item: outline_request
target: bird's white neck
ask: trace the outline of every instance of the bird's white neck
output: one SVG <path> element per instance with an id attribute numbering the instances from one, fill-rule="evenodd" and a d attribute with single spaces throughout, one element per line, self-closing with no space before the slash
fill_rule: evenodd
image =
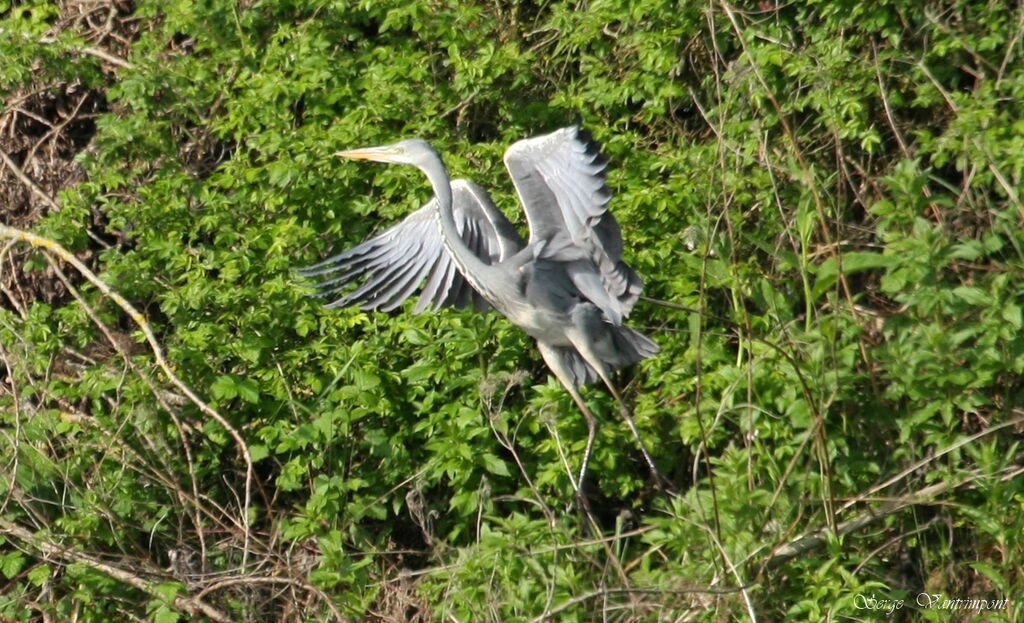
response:
<path id="1" fill-rule="evenodd" d="M 474 289 L 494 305 L 496 297 L 495 293 L 488 283 L 488 277 L 496 268 L 481 260 L 466 244 L 460 234 L 454 217 L 453 196 L 450 178 L 439 155 L 436 155 L 433 162 L 420 167 L 427 176 L 432 186 L 438 205 L 438 215 L 443 244 L 455 263 L 460 272 Z"/>

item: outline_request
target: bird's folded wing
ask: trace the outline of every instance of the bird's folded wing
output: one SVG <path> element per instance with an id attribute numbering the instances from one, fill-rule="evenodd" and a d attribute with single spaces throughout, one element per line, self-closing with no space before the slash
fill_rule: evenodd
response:
<path id="1" fill-rule="evenodd" d="M 530 227 L 530 244 L 542 244 L 540 258 L 569 262 L 592 262 L 604 293 L 598 297 L 592 280 L 584 279 L 585 270 L 576 271 L 583 281 L 576 284 L 606 315 L 613 323 L 629 313 L 638 297 L 642 286 L 640 279 L 630 267 L 621 261 L 623 246 L 619 225 L 606 208 L 611 195 L 606 183 L 607 159 L 589 133 L 575 125 L 546 135 L 516 142 L 505 153 L 504 160 L 524 207 Z"/>
<path id="2" fill-rule="evenodd" d="M 354 247 L 298 272 L 309 279 L 320 297 L 333 298 L 328 307 L 358 305 L 365 309 L 394 310 L 414 294 L 420 293 L 415 313 L 447 306 L 464 307 L 471 303 L 481 306 L 486 304 L 459 271 L 444 245 L 438 221 L 438 210 L 435 198 L 402 221 L 378 235 Z M 462 239 L 482 261 L 492 264 L 509 256 L 523 246 L 522 239 L 481 188 L 465 180 L 453 180 L 452 184 L 454 217 Z"/>

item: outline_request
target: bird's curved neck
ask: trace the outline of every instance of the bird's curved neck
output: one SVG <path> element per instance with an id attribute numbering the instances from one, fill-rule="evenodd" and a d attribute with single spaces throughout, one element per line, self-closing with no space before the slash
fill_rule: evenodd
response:
<path id="1" fill-rule="evenodd" d="M 493 268 L 481 260 L 465 243 L 458 230 L 454 216 L 453 197 L 450 178 L 440 156 L 435 156 L 434 160 L 421 168 L 427 176 L 433 188 L 438 205 L 438 212 L 443 242 L 460 272 L 475 289 L 486 298 L 490 299 L 488 288 L 481 282 L 481 278 Z"/>

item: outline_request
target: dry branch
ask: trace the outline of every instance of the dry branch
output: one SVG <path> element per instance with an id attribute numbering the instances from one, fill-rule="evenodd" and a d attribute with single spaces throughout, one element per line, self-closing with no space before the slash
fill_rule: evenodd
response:
<path id="1" fill-rule="evenodd" d="M 60 564 L 79 563 L 109 576 L 157 598 L 163 599 L 157 588 L 157 584 L 123 568 L 98 559 L 91 555 L 43 538 L 16 524 L 0 517 L 0 531 L 7 537 L 13 537 L 26 549 L 38 551 L 41 556 Z M 205 616 L 219 623 L 231 623 L 233 619 L 223 612 L 195 597 L 178 595 L 169 603 L 177 610 L 195 616 Z"/>
<path id="2" fill-rule="evenodd" d="M 940 482 L 923 489 L 913 495 L 885 505 L 878 509 L 874 509 L 837 525 L 834 533 L 840 537 L 857 531 L 906 507 L 918 504 L 931 502 L 935 497 L 955 487 L 953 483 Z M 764 564 L 764 569 L 768 570 L 776 568 L 793 558 L 825 546 L 829 538 L 830 529 L 824 528 L 792 541 L 779 548 Z"/>
<path id="3" fill-rule="evenodd" d="M 163 350 L 145 316 L 101 279 L 65 248 L 54 241 L 31 233 L 4 225 L 0 225 L 0 237 L 24 242 L 52 253 L 73 266 L 105 295 L 111 299 L 129 315 L 142 331 L 152 351 L 157 364 L 167 377 L 170 382 L 204 413 L 220 424 L 234 440 L 246 464 L 246 473 L 244 499 L 241 504 L 241 524 L 244 534 L 242 569 L 246 567 L 249 555 L 251 535 L 249 512 L 254 474 L 252 458 L 247 444 L 237 429 L 228 422 L 223 416 L 204 401 L 177 376 L 163 354 Z"/>
<path id="4" fill-rule="evenodd" d="M 850 534 L 887 516 L 913 505 L 930 503 L 935 497 L 945 492 L 966 485 L 985 474 L 975 473 L 958 482 L 940 482 L 860 515 L 837 525 L 834 531 L 827 528 L 823 528 L 789 542 L 778 548 L 763 565 L 763 570 L 769 570 L 777 567 L 793 558 L 824 546 L 827 542 L 829 531 L 839 536 Z M 927 464 L 973 441 L 1008 427 L 1013 427 L 1024 423 L 1024 415 L 985 429 L 973 435 L 967 437 L 916 463 L 861 495 L 847 502 L 840 508 L 840 512 L 860 502 L 866 501 L 883 489 L 888 487 Z M 1019 472 L 1021 466 L 1012 466 L 1008 470 L 1015 474 Z"/>

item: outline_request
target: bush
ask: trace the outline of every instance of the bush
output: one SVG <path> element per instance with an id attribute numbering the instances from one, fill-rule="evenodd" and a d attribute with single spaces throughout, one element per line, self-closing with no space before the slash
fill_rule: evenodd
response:
<path id="1" fill-rule="evenodd" d="M 1024 577 L 1022 456 L 1016 438 L 1024 426 L 1021 197 L 1024 124 L 1021 12 L 983 2 L 828 2 L 686 5 L 658 0 L 583 3 L 296 0 L 272 3 L 204 0 L 61 2 L 0 2 L 4 223 L 3 267 L 0 522 L 0 617 L 11 620 L 376 620 L 545 621 L 947 619 L 975 617 L 980 602 L 1018 598 Z M 521 332 L 493 314 L 450 311 L 421 315 L 323 309 L 292 272 L 401 218 L 430 197 L 426 182 L 408 167 L 368 167 L 330 157 L 335 150 L 422 135 L 437 146 L 453 173 L 483 182 L 508 214 L 520 214 L 500 157 L 510 142 L 572 123 L 581 116 L 613 161 L 611 208 L 624 228 L 627 260 L 646 278 L 646 295 L 630 321 L 655 336 L 663 352 L 621 380 L 655 459 L 681 492 L 659 495 L 610 396 L 595 388 L 584 394 L 603 421 L 591 470 L 596 527 L 580 518 L 570 480 L 587 439 L 584 420 Z M 1012 609 L 995 609 L 988 620 L 1010 620 Z"/>

